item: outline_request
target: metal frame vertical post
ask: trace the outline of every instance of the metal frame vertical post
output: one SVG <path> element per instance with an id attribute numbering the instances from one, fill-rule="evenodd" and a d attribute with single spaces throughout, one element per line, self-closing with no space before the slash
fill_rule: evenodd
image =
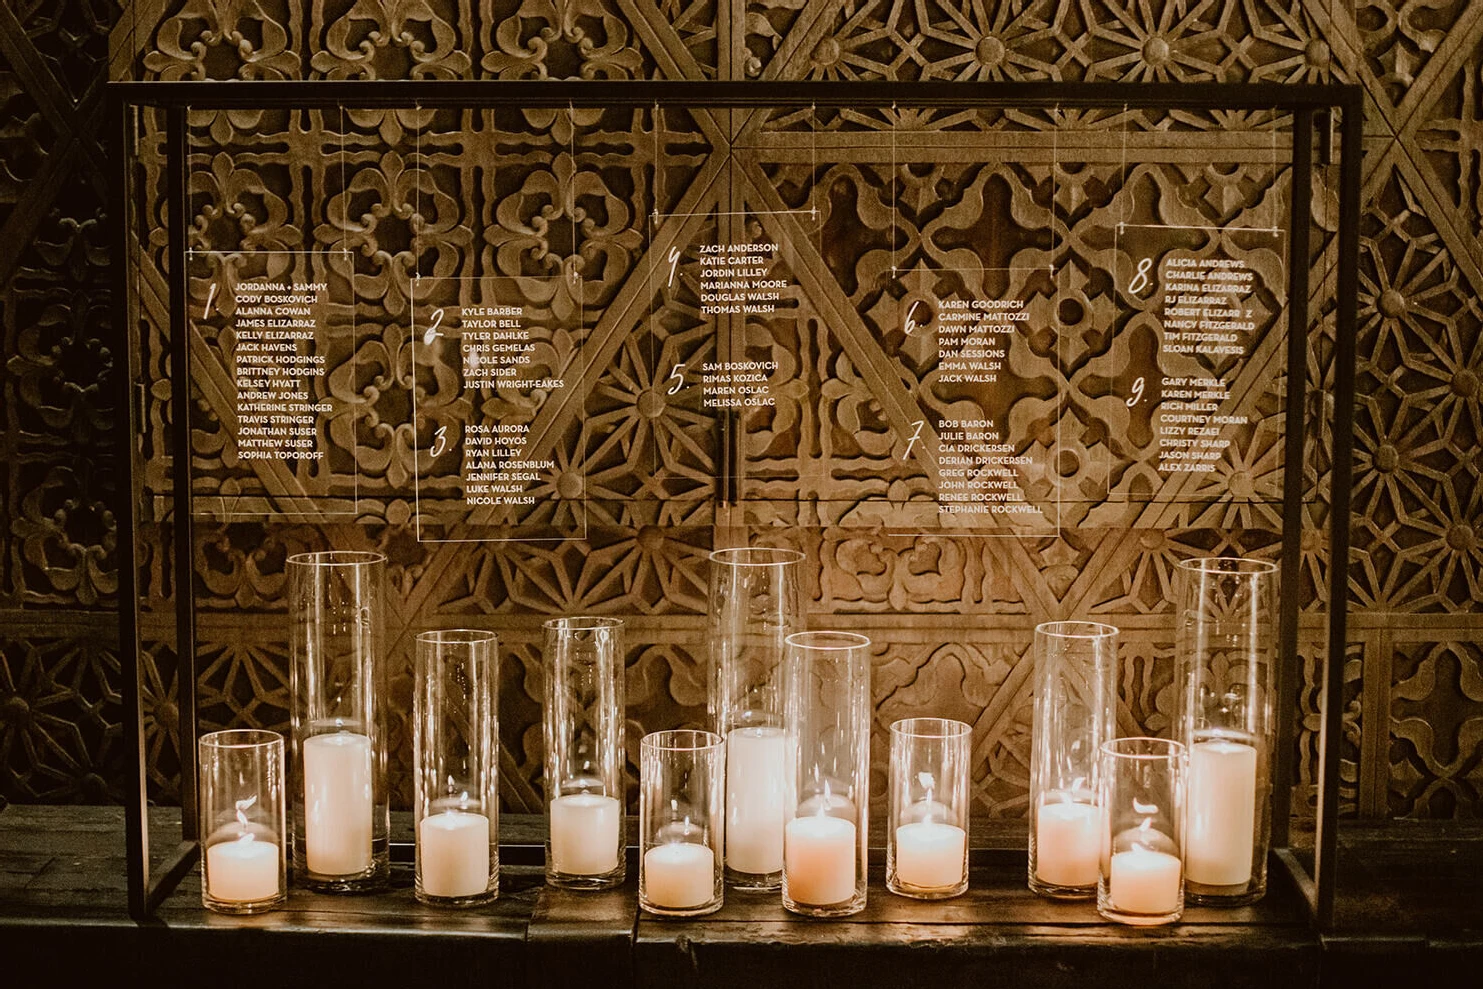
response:
<path id="1" fill-rule="evenodd" d="M 1355 390 L 1360 202 L 1362 173 L 1363 108 L 1358 94 L 1352 92 L 1342 108 L 1339 245 L 1335 342 L 1333 365 L 1334 409 L 1328 620 L 1328 648 L 1322 688 L 1322 729 L 1320 734 L 1318 828 L 1315 846 L 1314 882 L 1316 886 L 1315 921 L 1322 931 L 1333 928 L 1338 871 L 1337 854 L 1341 741 L 1343 726 L 1343 674 L 1347 649 L 1348 561 L 1350 538 L 1353 434 Z"/>
<path id="2" fill-rule="evenodd" d="M 172 460 L 173 562 L 180 741 L 182 830 L 185 841 L 197 838 L 197 782 L 195 748 L 198 731 L 196 712 L 196 654 L 190 421 L 192 405 L 188 312 L 187 227 L 189 213 L 187 107 L 175 106 L 167 111 L 168 166 L 167 170 L 169 298 L 172 433 Z"/>
<path id="3" fill-rule="evenodd" d="M 1301 681 L 1301 656 L 1298 648 L 1300 605 L 1297 589 L 1300 571 L 1306 425 L 1310 229 L 1313 127 L 1314 111 L 1303 107 L 1293 115 L 1290 183 L 1285 444 L 1283 479 L 1283 524 L 1279 608 L 1279 661 L 1276 691 L 1278 746 L 1274 756 L 1271 813 L 1271 841 L 1274 849 L 1288 846 L 1294 777 L 1298 692 Z"/>
<path id="4" fill-rule="evenodd" d="M 137 922 L 147 918 L 150 878 L 147 809 L 147 771 L 141 700 L 136 528 L 138 503 L 136 439 L 139 433 L 135 396 L 136 360 L 129 274 L 133 268 L 128 235 L 129 177 L 134 158 L 132 154 L 131 104 L 119 93 L 109 92 L 106 117 L 115 154 L 109 178 L 112 208 L 122 214 L 112 225 L 111 302 L 115 388 L 116 456 L 125 473 L 119 486 L 122 504 L 116 512 L 119 621 L 118 627 L 124 745 L 132 776 L 125 793 L 125 825 L 128 914 Z"/>

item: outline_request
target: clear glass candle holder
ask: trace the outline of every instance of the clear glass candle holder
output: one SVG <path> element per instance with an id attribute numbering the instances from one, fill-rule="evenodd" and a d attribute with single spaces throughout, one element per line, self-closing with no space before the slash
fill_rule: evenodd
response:
<path id="1" fill-rule="evenodd" d="M 389 877 L 389 808 L 386 782 L 387 736 L 383 706 L 386 693 L 382 633 L 383 554 L 368 552 L 327 551 L 288 557 L 291 661 L 293 860 L 296 883 L 326 892 L 351 892 L 377 888 Z"/>
<path id="2" fill-rule="evenodd" d="M 1183 849 L 1186 788 L 1186 748 L 1178 741 L 1137 737 L 1113 740 L 1102 745 L 1099 791 L 1106 826 L 1097 895 L 1098 912 L 1108 920 L 1135 925 L 1170 924 L 1181 917 L 1184 905 Z"/>
<path id="3" fill-rule="evenodd" d="M 718 911 L 724 899 L 723 866 L 725 753 L 721 736 L 710 731 L 674 730 L 647 734 L 640 742 L 640 905 L 652 913 L 671 916 L 695 916 Z"/>
<path id="4" fill-rule="evenodd" d="M 284 738 L 276 732 L 263 730 L 228 730 L 207 734 L 198 740 L 199 818 L 202 853 L 202 904 L 209 909 L 227 914 L 253 914 L 275 909 L 287 899 L 286 865 L 285 754 Z"/>
<path id="5" fill-rule="evenodd" d="M 414 806 L 417 817 L 415 895 L 421 902 L 441 906 L 473 906 L 494 900 L 498 893 L 498 726 L 497 719 L 498 645 L 494 632 L 457 629 L 422 632 L 416 638 L 414 701 Z"/>
<path id="6" fill-rule="evenodd" d="M 1189 751 L 1189 797 L 1185 856 L 1187 897 L 1193 902 L 1217 906 L 1252 903 L 1264 894 L 1270 833 L 1271 761 L 1274 747 L 1277 655 L 1276 563 L 1235 557 L 1183 560 L 1179 565 L 1179 607 L 1176 637 L 1176 732 Z"/>
<path id="7" fill-rule="evenodd" d="M 971 753 L 971 727 L 960 721 L 936 718 L 916 718 L 896 721 L 890 726 L 889 815 L 887 830 L 887 886 L 893 893 L 917 899 L 942 899 L 959 895 L 968 889 L 969 762 Z"/>
<path id="8" fill-rule="evenodd" d="M 794 633 L 787 638 L 788 654 L 785 666 L 785 726 L 794 757 L 789 796 L 790 819 L 785 826 L 782 893 L 785 909 L 805 916 L 838 917 L 858 913 L 866 904 L 869 779 L 870 678 L 870 639 L 860 634 L 832 631 Z"/>
<path id="9" fill-rule="evenodd" d="M 726 804 L 726 877 L 735 889 L 774 890 L 781 885 L 784 826 L 788 817 L 786 777 L 790 768 L 783 727 L 782 673 L 787 636 L 804 628 L 799 572 L 805 555 L 795 550 L 759 547 L 721 549 L 711 553 L 707 636 L 709 659 L 709 706 L 714 730 L 727 741 Z"/>
<path id="10" fill-rule="evenodd" d="M 544 625 L 543 669 L 545 680 L 544 716 L 545 782 L 549 836 L 546 845 L 546 877 L 550 884 L 570 889 L 604 889 L 624 882 L 624 681 L 623 622 L 616 618 L 574 617 L 547 621 Z"/>
<path id="11" fill-rule="evenodd" d="M 1100 747 L 1115 736 L 1118 629 L 1110 625 L 1081 621 L 1057 621 L 1036 626 L 1034 638 L 1034 713 L 1031 754 L 1028 880 L 1030 890 L 1053 898 L 1088 899 L 1096 895 L 1101 856 L 1103 823 L 1096 799 Z"/>

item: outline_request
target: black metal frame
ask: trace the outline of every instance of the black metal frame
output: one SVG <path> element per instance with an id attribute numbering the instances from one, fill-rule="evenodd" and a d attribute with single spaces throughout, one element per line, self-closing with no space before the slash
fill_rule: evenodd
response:
<path id="1" fill-rule="evenodd" d="M 150 867 L 147 809 L 147 771 L 140 689 L 140 620 L 137 581 L 138 441 L 142 415 L 136 389 L 140 365 L 130 277 L 136 266 L 128 252 L 134 112 L 144 106 L 165 112 L 171 374 L 185 382 L 190 358 L 184 276 L 188 206 L 186 114 L 190 110 L 365 107 L 520 108 L 692 106 L 721 109 L 888 106 L 1005 109 L 1275 110 L 1293 114 L 1292 130 L 1286 427 L 1283 486 L 1282 587 L 1295 588 L 1299 573 L 1309 320 L 1309 234 L 1315 133 L 1327 147 L 1333 111 L 1339 111 L 1341 129 L 1331 492 L 1328 648 L 1322 681 L 1317 834 L 1311 872 L 1288 847 L 1300 668 L 1298 595 L 1284 592 L 1280 602 L 1279 723 L 1271 822 L 1273 850 L 1307 900 L 1313 921 L 1321 929 L 1332 928 L 1335 895 L 1341 701 L 1346 635 L 1363 106 L 1360 86 L 1260 84 L 769 82 L 650 81 L 617 83 L 472 80 L 465 81 L 119 82 L 107 85 L 115 164 L 112 176 L 115 333 L 120 460 L 128 469 L 117 517 L 124 738 L 134 783 L 126 798 L 128 900 L 131 917 L 145 923 L 194 863 L 199 850 L 195 811 L 196 666 L 190 465 L 190 388 L 172 390 L 173 520 L 173 576 L 181 738 L 183 842 L 157 870 Z"/>

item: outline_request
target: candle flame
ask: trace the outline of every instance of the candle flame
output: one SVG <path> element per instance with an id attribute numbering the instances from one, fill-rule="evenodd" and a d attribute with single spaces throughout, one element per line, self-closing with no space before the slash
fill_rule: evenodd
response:
<path id="1" fill-rule="evenodd" d="M 258 798 L 255 794 L 248 798 L 235 801 L 235 814 L 241 828 L 242 832 L 236 840 L 240 841 L 251 841 L 255 839 L 249 827 L 246 811 L 256 804 Z"/>

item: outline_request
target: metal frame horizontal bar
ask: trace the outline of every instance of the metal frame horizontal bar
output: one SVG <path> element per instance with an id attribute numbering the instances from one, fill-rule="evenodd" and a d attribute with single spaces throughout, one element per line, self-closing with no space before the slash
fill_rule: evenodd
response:
<path id="1" fill-rule="evenodd" d="M 475 108 L 479 104 L 534 109 L 566 106 L 636 108 L 656 103 L 721 108 L 830 107 L 887 106 L 898 103 L 916 108 L 1071 109 L 1244 110 L 1361 108 L 1362 89 L 1350 84 L 1057 82 L 971 82 L 805 81 L 797 82 L 665 81 L 518 81 L 480 80 L 136 82 L 109 83 L 129 104 L 200 109 L 262 108 L 269 105 L 308 108 L 339 106 L 374 107 Z"/>

